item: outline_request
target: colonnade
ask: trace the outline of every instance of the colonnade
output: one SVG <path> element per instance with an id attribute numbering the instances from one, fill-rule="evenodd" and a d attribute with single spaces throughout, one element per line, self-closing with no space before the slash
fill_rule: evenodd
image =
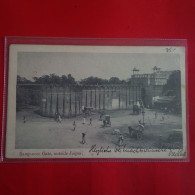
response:
<path id="1" fill-rule="evenodd" d="M 122 84 L 120 85 L 90 85 L 84 86 L 68 85 L 63 87 L 59 87 L 43 86 L 42 88 L 40 110 L 42 115 L 47 116 L 54 116 L 55 113 L 58 113 L 65 117 L 76 116 L 82 113 L 82 107 L 91 107 L 94 111 L 103 110 L 126 109 L 128 109 L 134 104 L 141 98 L 141 86 L 135 86 Z"/>

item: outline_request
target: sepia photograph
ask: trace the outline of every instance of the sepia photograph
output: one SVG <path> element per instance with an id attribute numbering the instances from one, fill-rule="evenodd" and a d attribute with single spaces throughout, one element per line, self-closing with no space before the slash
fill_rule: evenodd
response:
<path id="1" fill-rule="evenodd" d="M 185 63 L 185 47 L 166 47 L 100 46 L 56 46 L 34 45 L 15 45 L 10 46 L 10 52 L 8 92 L 8 108 L 6 142 L 6 157 L 11 158 L 141 158 L 185 158 L 187 146 L 186 141 Z"/>

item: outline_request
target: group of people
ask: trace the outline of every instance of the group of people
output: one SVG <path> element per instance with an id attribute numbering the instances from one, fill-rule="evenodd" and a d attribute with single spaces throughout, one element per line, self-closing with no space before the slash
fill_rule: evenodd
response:
<path id="1" fill-rule="evenodd" d="M 57 122 L 61 123 L 62 119 L 60 114 L 56 112 L 55 115 L 55 117 L 54 117 L 56 121 Z M 122 134 L 120 134 L 118 141 L 120 147 L 121 145 L 122 147 L 123 143 L 124 138 Z M 81 143 L 84 144 L 86 143 L 86 140 L 85 139 L 87 131 L 83 132 L 82 133 L 82 139 Z M 73 131 L 75 131 L 77 126 L 76 123 L 75 119 L 73 122 Z M 90 116 L 89 121 L 89 125 L 92 126 L 92 119 Z M 23 123 L 26 123 L 26 116 L 23 116 Z M 83 125 L 87 124 L 86 123 L 86 119 L 84 116 L 83 121 Z"/>
<path id="2" fill-rule="evenodd" d="M 59 113 L 56 112 L 55 114 L 55 118 L 56 122 L 57 122 L 61 123 L 62 119 Z M 86 143 L 85 139 L 86 135 L 86 132 L 83 132 L 82 135 L 82 142 L 81 140 L 82 144 L 84 144 Z M 76 121 L 73 121 L 73 131 L 75 131 L 77 126 L 76 123 Z M 92 126 L 92 119 L 90 116 L 89 121 L 89 125 Z M 86 122 L 86 119 L 84 116 L 83 121 L 83 126 Z M 25 122 L 25 119 L 24 120 Z"/>

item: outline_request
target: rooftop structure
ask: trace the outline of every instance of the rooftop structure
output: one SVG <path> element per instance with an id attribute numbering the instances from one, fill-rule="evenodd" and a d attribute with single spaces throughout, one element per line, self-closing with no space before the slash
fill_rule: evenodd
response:
<path id="1" fill-rule="evenodd" d="M 141 85 L 145 86 L 154 85 L 152 86 L 159 85 L 164 85 L 166 84 L 168 79 L 172 72 L 173 71 L 163 71 L 159 68 L 155 66 L 154 69 L 153 67 L 154 72 L 149 74 L 136 74 L 134 73 L 131 78 L 131 83 L 134 85 Z M 133 70 L 137 70 L 135 67 Z"/>

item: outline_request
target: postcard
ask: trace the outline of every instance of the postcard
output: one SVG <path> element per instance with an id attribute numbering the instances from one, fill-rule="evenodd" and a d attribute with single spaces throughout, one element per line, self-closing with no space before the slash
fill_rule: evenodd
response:
<path id="1" fill-rule="evenodd" d="M 115 159 L 185 159 L 187 152 L 187 141 L 186 120 L 185 47 L 179 46 L 174 47 L 156 46 L 98 46 L 76 45 L 49 45 L 11 44 L 9 51 L 7 117 L 5 148 L 5 157 L 9 159 L 73 159 L 91 159 L 96 158 Z"/>

